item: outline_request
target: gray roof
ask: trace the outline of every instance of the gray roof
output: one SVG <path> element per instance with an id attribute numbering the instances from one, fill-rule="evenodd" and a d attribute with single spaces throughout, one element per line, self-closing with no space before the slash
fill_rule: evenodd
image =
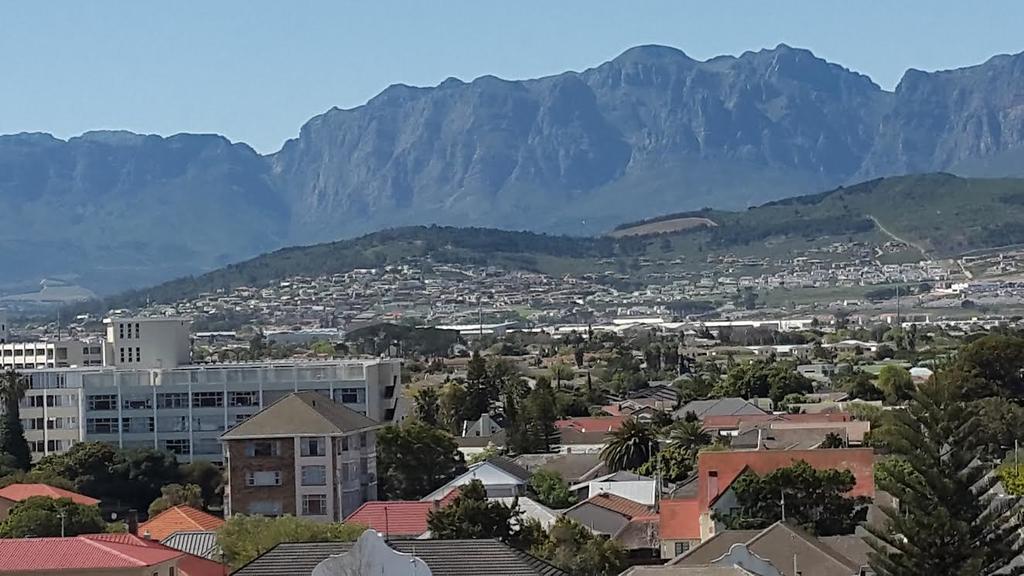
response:
<path id="1" fill-rule="evenodd" d="M 543 454 L 521 454 L 513 460 L 519 465 L 534 473 L 540 470 L 545 470 L 558 473 L 567 483 L 572 484 L 589 480 L 598 475 L 606 472 L 606 468 L 598 453 L 580 453 L 552 454 L 547 453 Z"/>
<path id="2" fill-rule="evenodd" d="M 750 415 L 763 414 L 767 413 L 750 401 L 739 398 L 719 398 L 721 399 L 701 400 L 691 401 L 674 412 L 680 417 L 684 417 L 687 413 L 692 412 L 700 419 L 713 416 Z"/>
<path id="3" fill-rule="evenodd" d="M 307 391 L 290 394 L 278 400 L 224 434 L 220 437 L 227 440 L 239 438 L 298 435 L 329 435 L 344 434 L 375 427 L 377 422 L 334 401 L 318 392 Z"/>
<path id="4" fill-rule="evenodd" d="M 209 559 L 218 559 L 220 552 L 217 541 L 217 533 L 213 531 L 183 531 L 173 533 L 162 541 L 161 544 L 193 555 Z"/>
<path id="5" fill-rule="evenodd" d="M 730 445 L 732 449 L 758 448 L 758 438 L 760 434 L 761 448 L 772 450 L 800 450 L 817 448 L 824 440 L 827 435 L 831 433 L 839 435 L 844 442 L 848 442 L 847 429 L 842 427 L 802 428 L 773 428 L 765 426 L 757 427 L 745 431 L 732 438 Z"/>
<path id="6" fill-rule="evenodd" d="M 737 566 L 711 567 L 710 566 L 636 566 L 622 573 L 622 576 L 752 576 L 752 573 L 745 570 Z"/>
<path id="7" fill-rule="evenodd" d="M 530 472 L 523 467 L 515 463 L 514 461 L 502 456 L 498 456 L 487 459 L 488 463 L 525 482 L 529 481 L 530 477 Z"/>
<path id="8" fill-rule="evenodd" d="M 683 555 L 671 561 L 669 565 L 692 566 L 708 565 L 728 552 L 733 544 L 745 544 L 749 551 L 770 562 L 785 576 L 794 576 L 792 569 L 795 560 L 803 574 L 818 576 L 853 576 L 859 574 L 862 564 L 844 555 L 823 541 L 801 530 L 783 522 L 778 522 L 761 531 L 725 531 L 702 543 Z"/>
<path id="9" fill-rule="evenodd" d="M 564 572 L 535 557 L 515 549 L 497 540 L 392 540 L 387 544 L 396 551 L 411 554 L 425 562 L 435 576 L 567 576 Z M 233 576 L 310 576 L 314 568 L 322 561 L 330 556 L 347 552 L 355 544 L 350 542 L 317 542 L 313 543 L 281 543 L 235 572 Z"/>

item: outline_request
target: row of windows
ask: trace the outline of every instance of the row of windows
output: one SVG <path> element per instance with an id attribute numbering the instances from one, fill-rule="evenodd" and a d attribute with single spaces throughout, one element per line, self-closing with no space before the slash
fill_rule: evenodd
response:
<path id="1" fill-rule="evenodd" d="M 29 408 L 40 408 L 44 407 L 44 402 L 46 407 L 72 407 L 77 405 L 77 394 L 71 394 L 65 395 L 57 394 L 53 394 L 45 396 L 39 395 L 27 396 L 24 401 L 23 406 Z"/>
<path id="2" fill-rule="evenodd" d="M 140 327 L 139 323 L 119 323 L 119 339 L 125 339 L 140 338 Z M 133 327 L 134 329 L 134 337 L 133 334 Z"/>
<path id="3" fill-rule="evenodd" d="M 137 347 L 134 348 L 134 361 L 133 358 L 133 349 L 130 347 L 122 347 L 119 349 L 120 353 L 120 361 L 122 364 L 135 362 L 136 363 L 141 362 L 141 348 Z M 127 352 L 127 361 L 126 358 L 126 350 Z"/>
<path id="4" fill-rule="evenodd" d="M 219 408 L 224 406 L 224 393 L 219 391 L 205 391 L 192 393 L 191 406 L 195 408 Z M 189 394 L 185 392 L 158 393 L 156 399 L 158 408 L 189 408 Z M 259 405 L 259 393 L 256 391 L 228 392 L 228 407 L 246 407 Z M 93 410 L 116 410 L 118 398 L 117 394 L 88 395 L 88 409 Z M 152 409 L 152 398 L 130 398 L 124 399 L 122 404 L 125 409 Z"/>
<path id="5" fill-rule="evenodd" d="M 73 416 L 67 417 L 53 417 L 44 419 L 42 417 L 23 419 L 22 423 L 25 430 L 39 430 L 48 429 L 52 430 L 69 429 L 75 429 L 78 425 L 77 417 Z"/>
<path id="6" fill-rule="evenodd" d="M 30 451 L 39 453 L 48 452 L 61 452 L 69 449 L 74 445 L 75 441 L 70 439 L 65 440 L 51 439 L 46 441 L 38 440 L 32 440 L 28 441 Z"/>

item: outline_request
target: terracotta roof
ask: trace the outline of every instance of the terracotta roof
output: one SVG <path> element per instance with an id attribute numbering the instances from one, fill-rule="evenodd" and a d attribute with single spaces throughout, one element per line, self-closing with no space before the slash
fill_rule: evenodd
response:
<path id="1" fill-rule="evenodd" d="M 660 501 L 659 512 L 660 519 L 659 530 L 662 538 L 668 540 L 701 540 L 699 503 L 697 498 L 674 500 L 664 499 Z"/>
<path id="2" fill-rule="evenodd" d="M 373 529 L 387 536 L 406 536 L 415 537 L 423 534 L 428 531 L 428 513 L 438 507 L 438 502 L 432 501 L 372 501 L 365 503 L 350 515 L 345 521 L 359 524 Z"/>
<path id="3" fill-rule="evenodd" d="M 582 432 L 606 432 L 618 430 L 629 416 L 617 416 L 576 417 L 556 421 L 554 426 L 558 429 L 572 429 Z"/>
<path id="4" fill-rule="evenodd" d="M 182 552 L 158 545 L 152 546 L 137 538 L 126 535 L 96 535 L 61 538 L 42 538 L 0 539 L 0 572 L 93 570 L 127 568 L 142 568 L 163 563 L 184 556 Z M 101 538 L 96 536 L 121 536 L 121 538 Z"/>
<path id="5" fill-rule="evenodd" d="M 183 576 L 223 576 L 226 566 L 213 560 L 185 552 L 179 557 L 177 562 L 178 572 Z M 101 534 L 85 535 L 81 537 L 107 544 L 141 547 L 180 553 L 184 552 L 162 543 L 129 534 L 120 533 L 118 534 Z"/>
<path id="6" fill-rule="evenodd" d="M 743 471 L 748 470 L 763 475 L 778 469 L 790 466 L 802 460 L 816 469 L 848 469 L 855 475 L 856 483 L 849 495 L 874 497 L 875 487 L 873 473 L 874 453 L 872 448 L 847 448 L 841 449 L 783 450 L 752 450 L 708 451 L 700 453 L 698 460 L 698 499 L 702 511 L 709 509 L 709 505 L 728 488 Z"/>
<path id="7" fill-rule="evenodd" d="M 629 518 L 648 516 L 652 514 L 652 507 L 611 493 L 602 492 L 574 506 L 573 508 L 589 503 L 620 514 Z"/>
<path id="8" fill-rule="evenodd" d="M 221 436 L 227 440 L 275 435 L 329 435 L 344 434 L 372 428 L 378 425 L 376 421 L 333 401 L 319 392 L 307 391 L 290 394 L 276 401 Z"/>
<path id="9" fill-rule="evenodd" d="M 56 499 L 63 498 L 69 498 L 75 503 L 88 506 L 97 505 L 100 501 L 90 497 L 67 490 L 40 483 L 27 483 L 23 484 L 12 484 L 0 489 L 0 497 L 11 501 L 18 502 L 37 496 L 43 496 Z"/>
<path id="10" fill-rule="evenodd" d="M 191 531 L 213 531 L 219 529 L 224 523 L 223 519 L 186 505 L 180 505 L 168 509 L 155 516 L 139 526 L 138 533 L 142 535 L 148 534 L 153 540 L 163 540 L 176 532 Z"/>

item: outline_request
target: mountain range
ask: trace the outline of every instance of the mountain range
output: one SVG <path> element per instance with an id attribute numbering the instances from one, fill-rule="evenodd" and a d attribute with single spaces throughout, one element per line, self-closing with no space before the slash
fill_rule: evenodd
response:
<path id="1" fill-rule="evenodd" d="M 777 48 L 698 61 L 673 48 L 642 45 L 592 69 L 515 82 L 487 76 L 468 83 L 452 78 L 428 89 L 394 84 L 359 108 L 330 110 L 310 120 L 276 153 L 266 155 L 217 135 L 144 136 L 125 132 L 94 132 L 64 141 L 40 133 L 0 136 L 0 291 L 47 277 L 66 277 L 107 292 L 213 268 L 283 246 L 352 237 L 383 228 L 422 224 L 479 226 L 586 235 L 603 233 L 622 221 L 706 207 L 736 209 L 888 175 L 943 171 L 969 176 L 1024 176 L 1024 54 L 996 56 L 977 66 L 942 72 L 907 71 L 894 91 L 883 90 L 869 78 L 807 52 L 780 44 Z"/>

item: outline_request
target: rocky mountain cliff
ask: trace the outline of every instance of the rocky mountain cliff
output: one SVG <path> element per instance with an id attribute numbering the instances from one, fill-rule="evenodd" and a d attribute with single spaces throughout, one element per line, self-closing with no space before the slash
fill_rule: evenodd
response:
<path id="1" fill-rule="evenodd" d="M 121 288 L 211 267 L 285 245 L 349 237 L 385 227 L 429 223 L 595 234 L 626 220 L 703 207 L 738 208 L 883 175 L 943 170 L 970 175 L 1013 176 L 1024 170 L 1024 55 L 998 56 L 979 66 L 933 73 L 909 70 L 894 92 L 884 91 L 867 77 L 782 44 L 774 49 L 698 61 L 673 48 L 643 45 L 593 69 L 522 81 L 483 77 L 467 83 L 452 78 L 431 89 L 393 85 L 362 106 L 350 110 L 333 109 L 310 120 L 279 152 L 262 157 L 246 146 L 215 136 L 182 135 L 166 138 L 119 133 L 92 133 L 64 142 L 41 134 L 0 137 L 0 286 L 48 275 L 77 274 L 99 289 Z"/>

